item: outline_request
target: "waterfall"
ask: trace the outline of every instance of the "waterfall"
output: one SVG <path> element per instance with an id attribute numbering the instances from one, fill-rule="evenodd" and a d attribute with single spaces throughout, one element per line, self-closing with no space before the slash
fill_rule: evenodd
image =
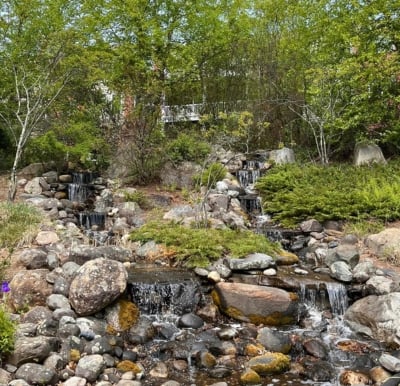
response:
<path id="1" fill-rule="evenodd" d="M 68 196 L 70 201 L 77 202 L 85 202 L 87 199 L 89 195 L 89 190 L 87 185 L 84 185 L 76 183 L 70 183 L 68 186 Z"/>
<path id="2" fill-rule="evenodd" d="M 105 220 L 105 213 L 97 212 L 80 212 L 79 215 L 79 225 L 87 229 L 92 229 L 94 226 L 98 229 L 102 229 L 104 228 Z"/>
<path id="3" fill-rule="evenodd" d="M 164 268 L 162 270 L 155 268 L 135 268 L 129 271 L 128 290 L 132 300 L 138 306 L 142 313 L 159 318 L 165 314 L 169 315 L 173 314 L 179 316 L 185 313 L 193 312 L 196 308 L 201 299 L 201 292 L 200 285 L 196 278 L 192 273 L 181 270 Z"/>
<path id="4" fill-rule="evenodd" d="M 85 172 L 81 173 L 72 173 L 72 182 L 68 186 L 68 196 L 70 201 L 79 202 L 81 203 L 86 201 L 90 194 L 90 188 L 89 186 L 97 176 L 97 174 L 90 172 Z"/>
<path id="5" fill-rule="evenodd" d="M 333 314 L 340 315 L 344 314 L 348 306 L 348 302 L 347 289 L 343 284 L 339 283 L 335 283 L 326 283 L 326 287 L 331 308 Z"/>

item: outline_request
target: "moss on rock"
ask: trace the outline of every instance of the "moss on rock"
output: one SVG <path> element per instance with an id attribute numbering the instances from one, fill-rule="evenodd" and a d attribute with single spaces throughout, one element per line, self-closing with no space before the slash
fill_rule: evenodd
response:
<path id="1" fill-rule="evenodd" d="M 259 375 L 278 374 L 284 372 L 290 368 L 290 358 L 282 353 L 270 352 L 250 359 L 247 363 L 247 367 L 258 373 Z"/>

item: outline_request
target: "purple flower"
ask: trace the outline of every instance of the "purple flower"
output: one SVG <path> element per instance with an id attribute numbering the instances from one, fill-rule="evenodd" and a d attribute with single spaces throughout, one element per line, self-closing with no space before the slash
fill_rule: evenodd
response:
<path id="1" fill-rule="evenodd" d="M 3 281 L 5 282 L 2 282 L 1 286 L 1 290 L 0 292 L 6 293 L 10 292 L 10 290 L 9 283 L 7 281 Z"/>

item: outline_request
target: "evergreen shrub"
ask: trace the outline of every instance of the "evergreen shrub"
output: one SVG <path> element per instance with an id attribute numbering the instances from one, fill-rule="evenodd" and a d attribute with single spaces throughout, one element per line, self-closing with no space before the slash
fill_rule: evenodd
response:
<path id="1" fill-rule="evenodd" d="M 400 218 L 400 162 L 391 161 L 386 165 L 376 164 L 358 167 L 350 165 L 339 165 L 327 166 L 291 164 L 273 167 L 265 176 L 260 178 L 256 185 L 262 199 L 264 212 L 273 216 L 273 220 L 287 226 L 293 226 L 306 219 L 314 218 L 320 221 L 329 220 L 339 220 L 356 221 L 365 220 L 392 221 Z"/>

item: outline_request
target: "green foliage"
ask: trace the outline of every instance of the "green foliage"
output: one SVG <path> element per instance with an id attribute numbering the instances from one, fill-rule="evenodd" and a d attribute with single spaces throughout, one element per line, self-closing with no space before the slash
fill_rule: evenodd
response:
<path id="1" fill-rule="evenodd" d="M 107 159 L 109 155 L 109 147 L 99 130 L 95 126 L 93 122 L 82 116 L 74 118 L 78 121 L 71 122 L 66 126 L 63 125 L 57 126 L 43 135 L 31 139 L 25 153 L 25 163 L 54 161 L 58 167 L 62 167 L 68 161 L 82 168 L 90 170 L 98 170 L 104 168 L 107 164 Z"/>
<path id="2" fill-rule="evenodd" d="M 204 186 L 208 189 L 215 187 L 216 183 L 221 180 L 225 178 L 227 171 L 225 167 L 220 163 L 216 162 L 209 165 L 200 175 L 194 176 L 194 179 L 197 186 Z"/>
<path id="3" fill-rule="evenodd" d="M 9 353 L 13 350 L 15 341 L 16 325 L 10 318 L 9 313 L 3 308 L 5 307 L 0 306 L 0 357 Z"/>
<path id="4" fill-rule="evenodd" d="M 177 138 L 168 143 L 167 148 L 167 152 L 168 158 L 172 160 L 175 163 L 180 163 L 186 161 L 198 162 L 202 162 L 210 152 L 210 146 L 205 142 L 196 138 L 193 134 L 189 133 L 180 133 Z"/>
<path id="5" fill-rule="evenodd" d="M 123 194 L 126 202 L 134 202 L 138 204 L 142 209 L 149 209 L 151 208 L 151 204 L 147 197 L 144 193 L 140 191 L 130 192 L 124 191 Z"/>
<path id="6" fill-rule="evenodd" d="M 11 204 L 2 202 L 4 203 L 0 203 L 0 248 L 6 248 L 11 249 L 30 240 L 37 231 L 39 223 L 40 223 L 42 216 L 37 209 L 29 205 L 22 203 Z"/>
<path id="7" fill-rule="evenodd" d="M 225 230 L 211 229 L 196 229 L 187 227 L 174 223 L 167 223 L 159 221 L 147 223 L 140 228 L 133 231 L 130 236 L 130 240 L 135 241 L 146 242 L 152 240 L 165 246 L 174 252 L 174 258 L 183 265 L 189 267 L 202 266 L 206 266 L 211 262 L 228 255 L 234 258 L 240 258 L 245 256 L 250 253 L 260 252 L 274 255 L 278 250 L 278 246 L 267 240 L 264 236 L 258 235 L 250 231 Z"/>
<path id="8" fill-rule="evenodd" d="M 263 205 L 265 212 L 272 215 L 274 220 L 288 226 L 293 226 L 302 221 L 309 218 L 315 218 L 320 221 L 329 220 L 347 220 L 354 221 L 367 220 L 390 221 L 400 218 L 400 199 L 398 195 L 400 187 L 400 162 L 391 162 L 387 165 L 376 165 L 356 167 L 350 165 L 330 166 L 325 167 L 313 165 L 292 165 L 276 166 L 257 182 L 257 186 L 263 201 Z"/>
<path id="9" fill-rule="evenodd" d="M 245 110 L 247 111 L 233 112 L 230 113 L 220 112 L 216 120 L 212 114 L 206 114 L 202 116 L 200 122 L 203 128 L 204 133 L 207 138 L 214 143 L 220 144 L 226 148 L 230 148 L 239 151 L 248 152 L 255 149 L 259 146 L 260 138 L 266 131 L 270 124 L 264 121 L 256 121 L 252 112 Z"/>

